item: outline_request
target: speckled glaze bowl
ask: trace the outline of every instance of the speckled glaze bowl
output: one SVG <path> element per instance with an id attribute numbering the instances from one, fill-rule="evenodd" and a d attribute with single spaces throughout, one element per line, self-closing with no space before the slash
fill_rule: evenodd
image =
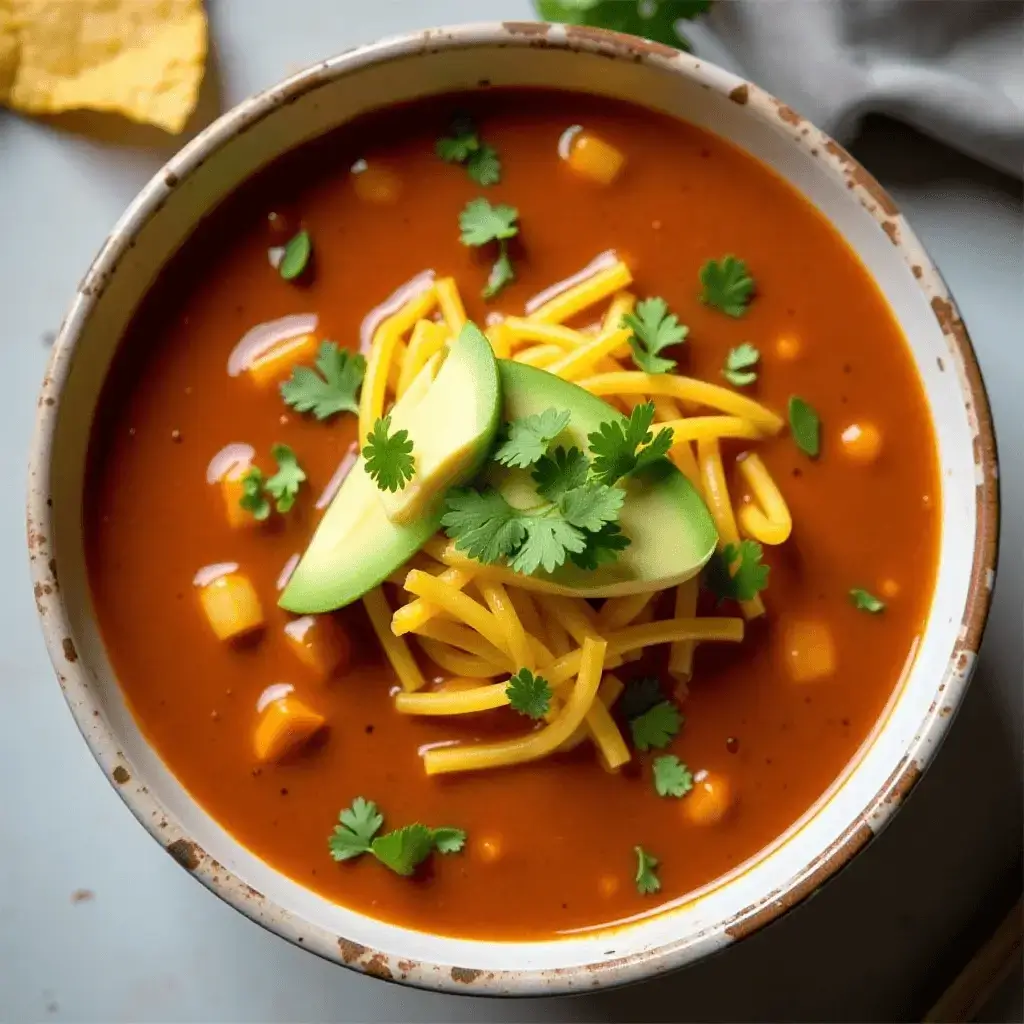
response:
<path id="1" fill-rule="evenodd" d="M 911 790 L 948 729 L 972 672 L 992 592 L 997 542 L 997 463 L 987 399 L 966 330 L 941 278 L 889 196 L 849 154 L 795 112 L 748 82 L 692 56 L 633 37 L 531 22 L 442 28 L 359 48 L 317 65 L 233 109 L 182 150 L 139 194 L 110 236 L 88 272 L 60 332 L 42 392 L 31 458 L 28 539 L 33 581 L 45 638 L 65 697 L 98 762 L 135 816 L 185 869 L 251 919 L 318 954 L 374 976 L 452 992 L 497 995 L 559 993 L 633 981 L 695 960 L 750 935 L 805 898 L 870 842 Z M 927 395 L 939 452 L 943 507 L 939 574 L 927 626 L 886 710 L 857 755 L 811 811 L 756 857 L 666 911 L 608 929 L 545 942 L 502 943 L 458 940 L 395 927 L 332 904 L 275 871 L 240 845 L 197 805 L 147 744 L 127 710 L 95 623 L 85 571 L 82 529 L 83 484 L 89 428 L 108 366 L 127 322 L 156 275 L 203 215 L 256 170 L 296 146 L 372 108 L 428 94 L 503 85 L 560 87 L 620 98 L 705 126 L 765 162 L 825 212 L 874 277 L 903 328 Z"/>

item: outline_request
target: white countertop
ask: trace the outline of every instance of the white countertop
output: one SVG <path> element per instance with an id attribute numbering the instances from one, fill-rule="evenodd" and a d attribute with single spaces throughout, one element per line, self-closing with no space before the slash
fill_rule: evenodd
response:
<path id="1" fill-rule="evenodd" d="M 1 466 L 9 497 L 0 506 L 0 953 L 0 1020 L 169 1021 L 462 1021 L 918 1019 L 973 948 L 1006 911 L 1020 886 L 1022 817 L 1022 617 L 1024 533 L 1024 415 L 1024 291 L 1021 268 L 1021 186 L 885 120 L 871 121 L 855 151 L 893 193 L 955 292 L 980 358 L 993 405 L 1003 463 L 1003 536 L 995 604 L 975 680 L 942 752 L 894 823 L 816 898 L 753 938 L 689 970 L 628 990 L 564 1000 L 496 1001 L 432 995 L 374 981 L 319 960 L 253 925 L 200 886 L 150 839 L 111 789 L 81 740 L 50 669 L 38 628 L 27 573 L 22 505 L 26 459 L 38 387 L 52 336 L 92 255 L 134 193 L 180 143 L 157 132 L 86 115 L 67 116 L 58 125 L 33 123 L 0 111 L 0 349 L 3 385 Z M 210 0 L 214 65 L 202 104 L 211 115 L 300 67 L 351 45 L 403 30 L 459 21 L 532 16 L 526 0 Z M 1007 1008 L 986 1019 L 1020 1020 Z"/>

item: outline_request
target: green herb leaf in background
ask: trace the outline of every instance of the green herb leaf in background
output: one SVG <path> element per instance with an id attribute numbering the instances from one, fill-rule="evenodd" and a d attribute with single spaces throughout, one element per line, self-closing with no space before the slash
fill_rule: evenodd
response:
<path id="1" fill-rule="evenodd" d="M 682 20 L 690 20 L 707 11 L 712 0 L 534 0 L 535 10 L 544 20 L 597 27 L 632 34 L 681 49 L 690 51 L 690 41 L 677 30 L 676 23 Z"/>

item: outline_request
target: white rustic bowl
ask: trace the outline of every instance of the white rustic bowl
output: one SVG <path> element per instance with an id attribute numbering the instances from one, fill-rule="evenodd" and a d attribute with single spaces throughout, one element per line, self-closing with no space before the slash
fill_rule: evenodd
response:
<path id="1" fill-rule="evenodd" d="M 505 23 L 432 30 L 353 50 L 308 70 L 233 109 L 188 145 L 146 186 L 117 225 L 85 277 L 60 333 L 42 390 L 31 464 L 27 538 L 42 629 L 65 696 L 92 751 L 130 809 L 169 853 L 212 890 L 252 919 L 305 948 L 367 973 L 426 987 L 479 994 L 555 993 L 632 981 L 692 961 L 754 932 L 806 897 L 870 841 L 916 782 L 949 726 L 971 673 L 991 597 L 997 542 L 997 465 L 989 409 L 973 350 L 944 283 L 890 198 L 856 161 L 793 110 L 730 73 L 673 49 L 617 34 L 533 23 Z M 940 566 L 931 612 L 915 656 L 871 736 L 845 771 L 805 816 L 761 854 L 669 910 L 608 930 L 551 941 L 507 943 L 456 940 L 388 925 L 335 905 L 273 870 L 234 840 L 196 804 L 147 744 L 126 708 L 96 627 L 85 571 L 81 522 L 86 446 L 95 406 L 118 339 L 153 279 L 203 215 L 253 172 L 294 147 L 370 109 L 423 95 L 504 85 L 558 87 L 622 98 L 698 124 L 737 144 L 774 169 L 824 211 L 873 275 L 903 328 L 927 394 L 941 461 L 942 515 Z"/>

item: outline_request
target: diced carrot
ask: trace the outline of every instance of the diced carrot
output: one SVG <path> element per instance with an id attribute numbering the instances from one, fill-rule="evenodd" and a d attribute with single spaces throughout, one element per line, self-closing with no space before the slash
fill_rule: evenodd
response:
<path id="1" fill-rule="evenodd" d="M 254 516 L 240 505 L 244 490 L 242 480 L 249 467 L 242 466 L 233 468 L 221 479 L 220 484 L 228 524 L 233 528 L 241 528 L 258 523 Z"/>
<path id="2" fill-rule="evenodd" d="M 473 848 L 480 859 L 486 863 L 493 863 L 503 858 L 504 851 L 502 839 L 500 835 L 492 834 L 483 837 L 477 842 L 473 844 Z"/>
<path id="3" fill-rule="evenodd" d="M 313 737 L 326 723 L 325 718 L 291 694 L 271 701 L 263 710 L 254 734 L 254 748 L 257 759 L 263 763 L 279 760 L 296 751 Z"/>
<path id="4" fill-rule="evenodd" d="M 783 335 L 776 341 L 776 354 L 780 360 L 787 361 L 793 361 L 799 358 L 801 351 L 801 343 L 797 337 L 790 335 Z"/>
<path id="5" fill-rule="evenodd" d="M 318 344 L 315 334 L 304 334 L 282 341 L 253 361 L 247 368 L 247 372 L 253 383 L 262 388 L 277 384 L 289 376 L 294 365 L 301 363 L 312 363 L 316 356 Z"/>
<path id="6" fill-rule="evenodd" d="M 694 824 L 706 826 L 716 824 L 723 820 L 732 808 L 734 802 L 732 785 L 726 777 L 713 772 L 703 771 L 695 776 L 693 789 L 681 800 L 681 807 L 686 817 Z"/>
<path id="7" fill-rule="evenodd" d="M 353 183 L 356 194 L 365 202 L 376 205 L 394 205 L 400 197 L 402 189 L 402 180 L 394 170 L 382 164 L 362 162 L 358 163 L 359 170 L 353 169 Z"/>
<path id="8" fill-rule="evenodd" d="M 259 599 L 249 578 L 241 572 L 233 572 L 215 579 L 200 589 L 200 599 L 203 610 L 210 625 L 217 637 L 222 640 L 231 640 L 257 630 L 265 624 Z"/>
<path id="9" fill-rule="evenodd" d="M 842 432 L 840 437 L 844 451 L 852 461 L 865 465 L 875 462 L 880 455 L 883 443 L 882 435 L 877 426 L 869 421 L 849 424 Z"/>
<path id="10" fill-rule="evenodd" d="M 583 131 L 577 136 L 572 145 L 568 159 L 569 166 L 579 174 L 603 185 L 610 185 L 621 171 L 625 161 L 625 156 L 619 149 L 595 135 Z"/>
<path id="11" fill-rule="evenodd" d="M 320 681 L 327 679 L 332 673 L 347 666 L 351 652 L 350 641 L 342 626 L 329 614 L 297 618 L 286 624 L 284 631 L 292 649 L 301 661 L 314 672 Z"/>
<path id="12" fill-rule="evenodd" d="M 834 640 L 831 630 L 825 622 L 814 620 L 798 620 L 790 623 L 784 627 L 783 636 L 786 664 L 791 678 L 798 683 L 814 682 L 825 679 L 834 674 L 836 667 L 836 652 Z"/>

